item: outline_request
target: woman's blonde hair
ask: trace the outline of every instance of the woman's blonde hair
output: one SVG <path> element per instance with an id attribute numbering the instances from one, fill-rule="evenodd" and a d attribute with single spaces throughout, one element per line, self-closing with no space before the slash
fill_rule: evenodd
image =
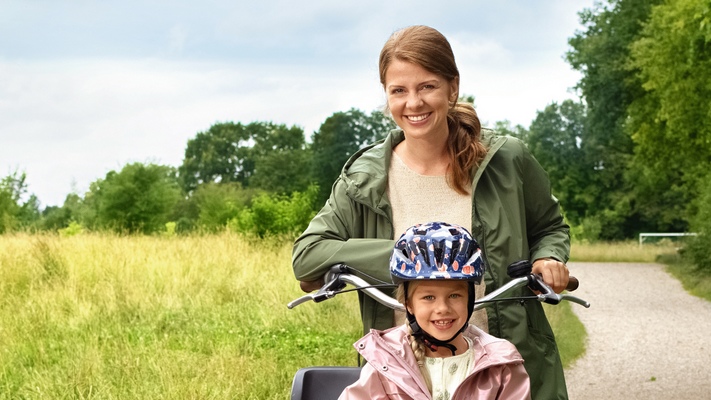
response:
<path id="1" fill-rule="evenodd" d="M 381 84 L 385 87 L 385 78 L 387 70 L 393 60 L 398 60 L 413 63 L 420 66 L 426 70 L 442 77 L 451 82 L 459 78 L 459 73 L 450 44 L 440 32 L 433 28 L 425 26 L 411 26 L 394 32 L 381 50 L 379 61 L 379 71 Z M 481 125 L 475 110 L 471 104 L 458 102 L 456 98 L 450 105 L 448 116 L 449 135 L 448 140 L 448 151 L 450 159 L 450 165 L 447 176 L 448 182 L 452 188 L 461 194 L 468 194 L 471 183 L 471 174 L 474 167 L 479 165 L 486 153 L 486 148 L 480 141 Z"/>

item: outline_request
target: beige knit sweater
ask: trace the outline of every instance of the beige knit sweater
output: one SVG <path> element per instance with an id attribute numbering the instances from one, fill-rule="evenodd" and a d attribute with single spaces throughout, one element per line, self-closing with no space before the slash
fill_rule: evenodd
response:
<path id="1" fill-rule="evenodd" d="M 395 231 L 395 240 L 408 228 L 417 224 L 437 221 L 460 225 L 470 231 L 472 223 L 472 198 L 471 194 L 461 195 L 449 186 L 444 175 L 438 176 L 429 176 L 421 175 L 411 170 L 394 151 L 388 174 L 388 196 L 392 205 L 393 223 Z M 470 322 L 488 333 L 488 324 L 485 310 L 480 310 L 473 314 Z M 476 286 L 476 298 L 484 297 L 485 286 L 483 280 L 481 284 Z M 396 324 L 404 323 L 404 313 L 396 313 Z"/>

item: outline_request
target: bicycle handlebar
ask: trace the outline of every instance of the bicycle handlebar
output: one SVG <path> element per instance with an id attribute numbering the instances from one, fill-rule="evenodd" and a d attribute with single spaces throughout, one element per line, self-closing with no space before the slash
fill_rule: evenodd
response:
<path id="1" fill-rule="evenodd" d="M 569 280 L 567 285 L 566 288 L 567 291 L 575 291 L 579 286 L 579 281 L 576 277 L 572 276 L 569 276 Z"/>
<path id="2" fill-rule="evenodd" d="M 550 304 L 557 304 L 565 300 L 570 301 L 588 308 L 590 304 L 584 300 L 568 294 L 557 294 L 545 283 L 539 275 L 528 273 L 522 276 L 514 278 L 506 284 L 475 302 L 474 311 L 484 308 L 486 304 L 494 301 L 536 299 L 538 301 Z M 380 303 L 392 309 L 404 311 L 403 305 L 390 296 L 384 293 L 363 279 L 349 272 L 348 267 L 342 264 L 331 267 L 324 277 L 325 284 L 317 291 L 300 297 L 288 303 L 287 307 L 291 309 L 307 301 L 320 302 L 331 298 L 342 292 L 346 284 L 350 284 Z M 506 293 L 514 289 L 526 286 L 541 293 L 525 298 L 500 298 Z M 579 282 L 577 278 L 570 276 L 567 291 L 573 291 L 578 288 Z"/>

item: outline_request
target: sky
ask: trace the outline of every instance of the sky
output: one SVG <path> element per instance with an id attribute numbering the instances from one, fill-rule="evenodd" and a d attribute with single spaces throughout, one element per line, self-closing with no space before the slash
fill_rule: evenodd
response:
<path id="1" fill-rule="evenodd" d="M 216 123 L 265 121 L 303 128 L 307 139 L 334 113 L 355 108 L 371 113 L 386 103 L 376 67 L 380 50 L 391 33 L 405 26 L 423 24 L 438 29 L 450 40 L 460 72 L 460 94 L 474 96 L 476 109 L 485 127 L 503 119 L 526 127 L 549 103 L 578 98 L 573 88 L 581 77 L 564 59 L 570 37 L 582 29 L 578 12 L 593 7 L 594 0 L 471 0 L 453 1 L 391 0 L 344 2 L 329 0 L 290 1 L 284 0 L 205 0 L 201 1 L 153 0 L 0 0 L 0 178 L 25 172 L 28 195 L 35 194 L 43 207 L 61 206 L 69 193 L 85 194 L 93 182 L 133 162 L 180 166 L 188 140 Z"/>

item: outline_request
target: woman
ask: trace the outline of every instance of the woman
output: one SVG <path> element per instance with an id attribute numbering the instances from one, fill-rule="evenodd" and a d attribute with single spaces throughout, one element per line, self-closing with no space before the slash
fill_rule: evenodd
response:
<path id="1" fill-rule="evenodd" d="M 347 162 L 333 187 L 330 198 L 296 242 L 293 255 L 294 273 L 304 289 L 312 289 L 311 281 L 318 281 L 332 264 L 345 263 L 371 281 L 390 281 L 387 263 L 397 233 L 421 221 L 442 220 L 466 227 L 481 246 L 487 267 L 484 282 L 487 294 L 509 280 L 505 269 L 511 262 L 526 258 L 533 261 L 533 271 L 542 275 L 546 283 L 560 293 L 568 282 L 569 229 L 563 220 L 557 200 L 552 196 L 548 176 L 520 141 L 482 129 L 473 106 L 459 102 L 459 74 L 450 45 L 441 33 L 426 26 L 413 26 L 395 32 L 384 45 L 380 55 L 380 79 L 386 94 L 388 109 L 400 129 L 393 131 L 382 141 L 359 151 Z M 562 367 L 553 334 L 540 304 L 535 301 L 522 304 L 497 303 L 487 308 L 487 318 L 476 324 L 493 335 L 514 342 L 525 361 L 534 399 L 567 399 Z M 360 296 L 361 314 L 365 334 L 372 328 L 382 330 L 396 325 L 392 311 L 366 296 Z"/>

